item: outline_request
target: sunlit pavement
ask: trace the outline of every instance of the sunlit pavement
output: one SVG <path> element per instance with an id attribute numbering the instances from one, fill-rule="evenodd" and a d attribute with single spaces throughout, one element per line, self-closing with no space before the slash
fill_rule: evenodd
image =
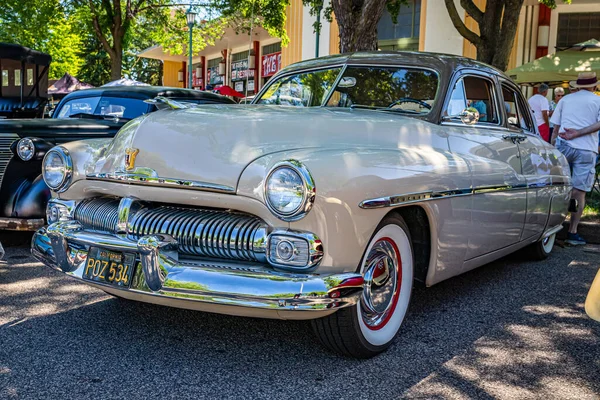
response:
<path id="1" fill-rule="evenodd" d="M 547 262 L 524 262 L 514 255 L 428 289 L 416 289 L 411 309 L 397 342 L 385 354 L 365 362 L 342 358 L 321 349 L 306 323 L 248 319 L 166 308 L 118 300 L 67 278 L 33 261 L 27 248 L 12 248 L 0 264 L 0 398 L 44 399 L 255 398 L 378 398 L 547 398 L 598 399 L 600 395 L 600 326 L 587 318 L 583 310 L 584 296 L 600 264 L 600 254 L 571 248 L 557 248 Z"/>

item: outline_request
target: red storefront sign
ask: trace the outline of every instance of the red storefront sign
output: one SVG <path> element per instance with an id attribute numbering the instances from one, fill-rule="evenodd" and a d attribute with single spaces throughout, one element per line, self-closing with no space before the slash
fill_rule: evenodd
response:
<path id="1" fill-rule="evenodd" d="M 268 54 L 262 56 L 262 70 L 261 77 L 268 77 L 273 75 L 281 69 L 281 51 L 276 53 Z"/>

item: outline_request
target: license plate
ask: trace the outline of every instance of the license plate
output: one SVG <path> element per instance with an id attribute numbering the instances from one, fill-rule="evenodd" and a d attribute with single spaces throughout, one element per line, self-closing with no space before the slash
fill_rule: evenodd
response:
<path id="1" fill-rule="evenodd" d="M 94 247 L 91 247 L 88 254 L 83 276 L 84 279 L 120 287 L 129 287 L 131 282 L 135 260 L 135 254 L 114 252 Z"/>

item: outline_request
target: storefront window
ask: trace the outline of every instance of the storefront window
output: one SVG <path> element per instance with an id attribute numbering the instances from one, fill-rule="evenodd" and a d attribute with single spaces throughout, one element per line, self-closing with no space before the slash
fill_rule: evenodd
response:
<path id="1" fill-rule="evenodd" d="M 215 58 L 217 59 L 208 60 L 207 65 L 207 84 L 214 86 L 223 84 L 223 76 L 219 75 L 219 63 L 221 62 L 221 58 Z"/>
<path id="2" fill-rule="evenodd" d="M 386 9 L 377 26 L 378 40 L 378 45 L 381 50 L 418 50 L 420 24 L 421 0 L 408 0 L 406 4 L 402 4 L 395 24 L 390 14 Z"/>
<path id="3" fill-rule="evenodd" d="M 586 13 L 562 13 L 558 16 L 557 39 L 557 47 L 568 47 L 578 43 L 584 42 L 592 38 L 600 38 L 600 12 L 588 12 Z"/>
<path id="4" fill-rule="evenodd" d="M 235 90 L 241 93 L 250 95 L 254 93 L 254 69 L 249 69 L 248 60 L 249 51 L 245 51 L 243 52 L 232 54 L 231 73 L 231 80 Z"/>

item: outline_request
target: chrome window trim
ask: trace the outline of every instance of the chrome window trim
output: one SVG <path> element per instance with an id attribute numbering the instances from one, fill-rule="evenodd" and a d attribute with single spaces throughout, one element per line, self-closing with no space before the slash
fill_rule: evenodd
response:
<path id="1" fill-rule="evenodd" d="M 292 222 L 302 219 L 312 208 L 316 194 L 316 187 L 311 174 L 304 164 L 296 160 L 291 159 L 276 163 L 270 170 L 264 181 L 263 187 L 264 203 L 271 212 L 274 215 L 281 220 L 287 222 Z M 274 172 L 282 168 L 288 168 L 292 169 L 299 174 L 303 182 L 304 190 L 303 200 L 300 206 L 296 211 L 287 214 L 283 214 L 274 208 L 269 202 L 267 192 L 267 187 L 269 179 Z"/>
<path id="2" fill-rule="evenodd" d="M 340 73 L 328 95 L 324 101 L 321 106 L 326 108 L 326 105 L 329 101 L 334 92 L 337 85 L 344 75 L 346 70 L 351 67 L 358 67 L 363 68 L 367 67 L 386 68 L 398 68 L 415 69 L 424 70 L 432 72 L 436 75 L 437 79 L 436 95 L 433 104 L 431 104 L 431 109 L 425 114 L 420 115 L 423 116 L 430 116 L 433 109 L 438 99 L 438 95 L 440 92 L 441 79 L 440 72 L 433 68 L 422 66 L 399 64 L 380 64 L 354 63 L 352 64 L 345 64 L 345 66 Z M 337 107 L 331 107 L 334 108 L 339 108 Z"/>
<path id="3" fill-rule="evenodd" d="M 164 187 L 176 187 L 185 189 L 205 191 L 210 191 L 222 193 L 235 193 L 235 188 L 230 186 L 206 182 L 172 178 L 153 176 L 149 176 L 145 174 L 128 173 L 119 171 L 111 173 L 98 173 L 86 175 L 86 178 L 92 180 L 99 180 L 115 182 L 126 182 L 131 184 Z"/>
<path id="4" fill-rule="evenodd" d="M 251 104 L 260 104 L 258 101 L 271 85 L 281 78 L 304 73 L 337 68 L 342 68 L 336 78 L 332 87 L 325 99 L 320 106 L 325 108 L 343 75 L 348 67 L 368 67 L 391 68 L 405 68 L 426 70 L 435 73 L 437 77 L 436 97 L 432 106 L 432 111 L 439 98 L 441 87 L 441 76 L 440 71 L 430 67 L 413 65 L 399 64 L 386 64 L 350 63 L 345 62 L 340 64 L 332 64 L 328 66 L 310 67 L 305 68 L 274 75 L 269 81 L 259 92 Z M 423 116 L 431 116 L 431 110 L 427 114 L 423 114 Z"/>
<path id="5" fill-rule="evenodd" d="M 550 183 L 542 184 L 537 182 L 528 184 L 481 186 L 473 188 L 458 189 L 443 191 L 428 191 L 394 195 L 364 200 L 358 204 L 361 209 L 373 209 L 398 206 L 417 203 L 444 198 L 449 198 L 499 192 L 516 191 L 531 189 L 538 189 L 548 187 L 566 186 L 569 182 L 561 181 L 555 181 L 551 178 Z"/>
<path id="6" fill-rule="evenodd" d="M 468 69 L 461 69 L 455 73 L 454 77 L 450 81 L 443 105 L 441 110 L 441 114 L 446 110 L 452 97 L 451 95 L 457 82 L 462 79 L 469 76 L 484 79 L 491 83 L 492 91 L 491 96 L 498 115 L 498 123 L 484 122 L 478 122 L 472 125 L 467 125 L 459 122 L 445 121 L 441 119 L 442 115 L 440 115 L 440 125 L 449 126 L 455 126 L 494 129 L 508 129 L 505 127 L 504 112 L 498 112 L 500 109 L 498 102 L 497 83 L 497 79 L 493 79 L 496 75 L 484 73 L 480 71 Z M 466 89 L 463 84 L 463 90 L 466 100 Z"/>

